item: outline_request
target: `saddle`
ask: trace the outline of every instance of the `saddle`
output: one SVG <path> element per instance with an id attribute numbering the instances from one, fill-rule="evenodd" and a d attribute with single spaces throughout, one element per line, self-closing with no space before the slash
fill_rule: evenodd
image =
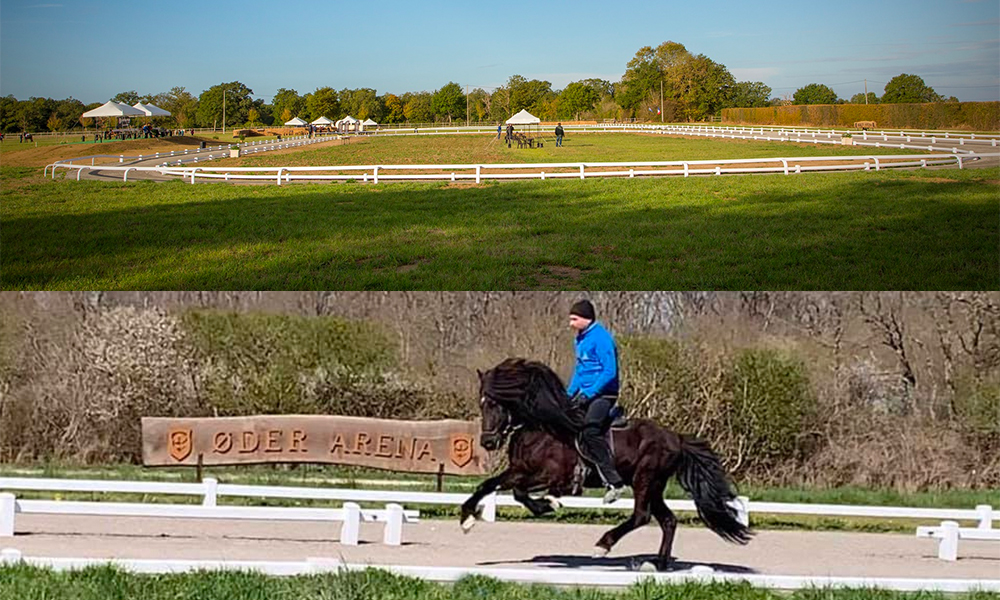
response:
<path id="1" fill-rule="evenodd" d="M 596 473 L 596 469 L 583 459 L 579 446 L 577 443 L 577 460 L 574 470 L 571 488 L 570 495 L 577 496 L 582 495 L 586 479 L 592 473 Z M 611 422 L 605 434 L 613 458 L 615 454 L 613 440 L 613 430 L 626 428 L 629 423 L 624 410 L 620 405 L 615 404 L 608 415 Z"/>

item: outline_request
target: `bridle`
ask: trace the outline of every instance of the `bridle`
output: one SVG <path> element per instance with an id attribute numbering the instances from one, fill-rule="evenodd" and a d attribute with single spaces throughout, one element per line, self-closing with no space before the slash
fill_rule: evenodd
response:
<path id="1" fill-rule="evenodd" d="M 507 436 L 523 426 L 523 423 L 513 424 L 510 411 L 502 407 L 501 408 L 505 414 L 504 422 L 495 428 L 488 430 L 483 430 L 481 433 L 482 436 L 496 436 L 505 441 Z M 489 398 L 484 394 L 481 398 L 480 403 L 481 411 L 488 400 L 499 406 L 499 403 Z"/>

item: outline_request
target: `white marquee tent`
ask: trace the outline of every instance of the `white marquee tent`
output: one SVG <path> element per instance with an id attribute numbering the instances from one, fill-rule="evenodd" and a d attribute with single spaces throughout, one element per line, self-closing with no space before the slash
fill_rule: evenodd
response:
<path id="1" fill-rule="evenodd" d="M 348 115 L 342 119 L 338 120 L 335 125 L 339 131 L 344 132 L 352 130 L 357 130 L 360 123 L 358 119 L 353 118 L 352 116 Z"/>
<path id="2" fill-rule="evenodd" d="M 151 104 L 144 104 L 140 102 L 132 107 L 142 112 L 143 112 L 145 116 L 152 117 L 172 116 L 170 112 Z"/>
<path id="3" fill-rule="evenodd" d="M 303 127 L 308 125 L 309 123 L 298 117 L 296 117 L 284 123 L 285 126 L 299 127 Z"/>
<path id="4" fill-rule="evenodd" d="M 82 117 L 89 118 L 116 117 L 147 116 L 145 112 L 127 105 L 110 101 L 99 107 L 83 113 Z"/>
<path id="5" fill-rule="evenodd" d="M 506 121 L 506 124 L 517 125 L 538 125 L 541 120 L 523 109 Z"/>
<path id="6" fill-rule="evenodd" d="M 312 125 L 319 126 L 326 126 L 333 125 L 333 121 L 324 116 L 318 118 L 311 122 Z"/>

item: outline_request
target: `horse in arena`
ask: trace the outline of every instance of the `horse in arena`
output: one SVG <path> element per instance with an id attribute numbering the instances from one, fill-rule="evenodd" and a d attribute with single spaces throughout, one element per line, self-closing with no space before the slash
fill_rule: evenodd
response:
<path id="1" fill-rule="evenodd" d="M 462 529 L 467 533 L 481 516 L 479 504 L 484 497 L 498 490 L 512 490 L 514 497 L 536 517 L 559 509 L 559 496 L 580 494 L 582 487 L 604 487 L 592 469 L 583 478 L 579 455 L 574 448 L 576 434 L 582 426 L 585 408 L 571 406 L 563 381 L 546 364 L 511 357 L 484 373 L 480 371 L 481 445 L 488 451 L 498 450 L 509 440 L 508 451 L 509 465 L 506 470 L 482 482 L 462 506 L 460 520 Z M 603 535 L 594 547 L 594 558 L 604 557 L 624 535 L 656 518 L 663 534 L 655 567 L 660 570 L 669 568 L 677 520 L 662 498 L 669 477 L 676 475 L 681 486 L 693 499 L 700 518 L 712 531 L 729 542 L 747 544 L 753 533 L 737 519 L 736 510 L 729 504 L 736 496 L 721 461 L 705 441 L 675 433 L 648 419 L 633 419 L 624 426 L 610 429 L 616 469 L 633 491 L 635 509 L 629 518 Z"/>

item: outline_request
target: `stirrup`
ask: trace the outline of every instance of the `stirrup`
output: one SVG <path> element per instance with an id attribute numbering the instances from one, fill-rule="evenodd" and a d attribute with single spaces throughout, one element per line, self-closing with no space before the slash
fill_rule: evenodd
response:
<path id="1" fill-rule="evenodd" d="M 621 498 L 623 489 L 623 486 L 617 487 L 609 486 L 609 487 L 603 498 L 603 504 L 611 504 L 615 502 Z"/>

